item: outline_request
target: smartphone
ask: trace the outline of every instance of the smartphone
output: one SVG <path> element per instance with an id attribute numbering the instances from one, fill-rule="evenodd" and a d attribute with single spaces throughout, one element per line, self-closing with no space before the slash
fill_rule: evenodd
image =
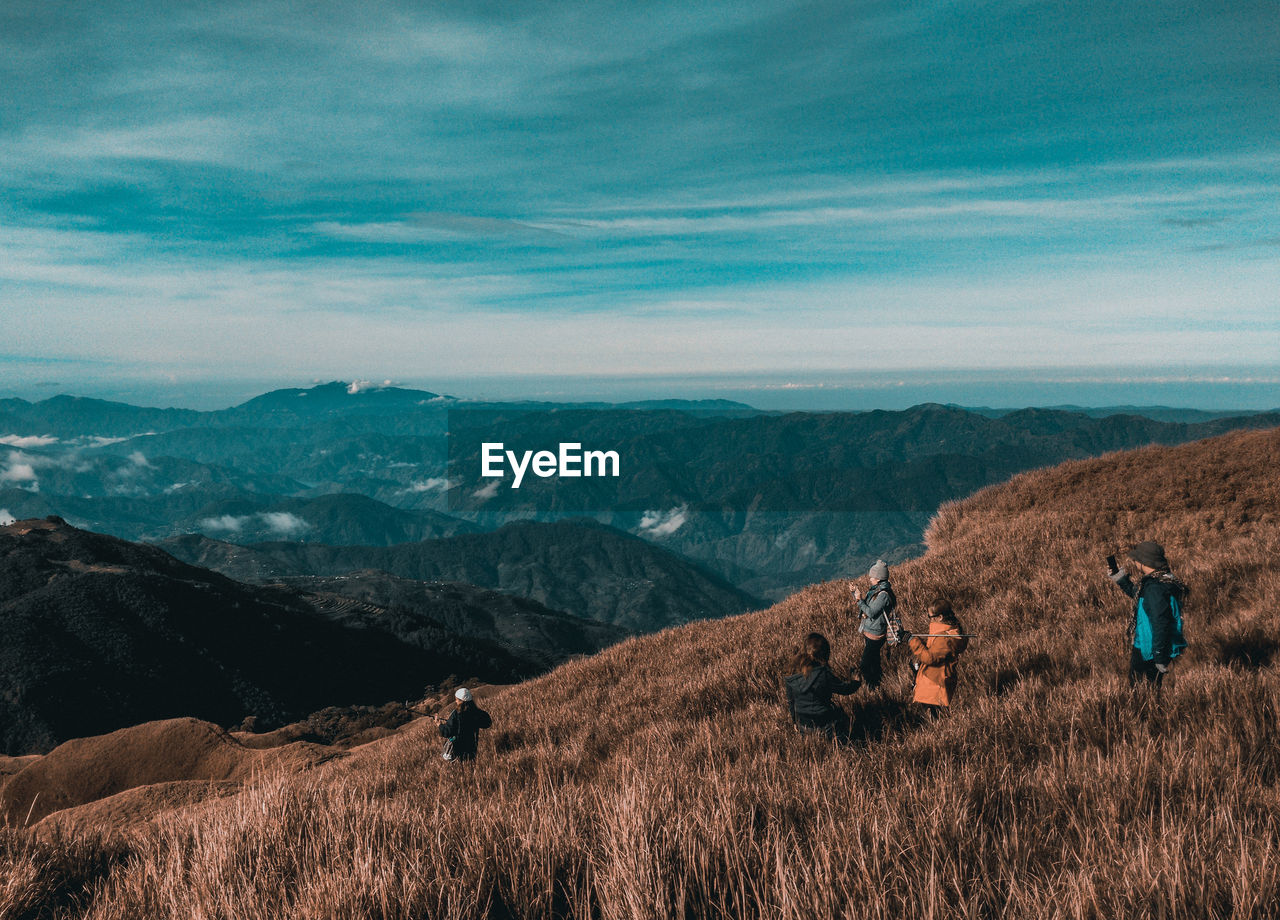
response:
<path id="1" fill-rule="evenodd" d="M 1110 574 L 1116 574 L 1118 571 L 1118 567 L 1116 557 L 1113 555 L 1107 555 L 1106 560 Z"/>

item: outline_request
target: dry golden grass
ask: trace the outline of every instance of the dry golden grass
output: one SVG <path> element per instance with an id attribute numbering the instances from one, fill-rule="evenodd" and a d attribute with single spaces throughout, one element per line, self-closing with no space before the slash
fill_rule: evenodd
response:
<path id="1" fill-rule="evenodd" d="M 883 689 L 849 699 L 863 737 L 845 747 L 791 732 L 782 710 L 779 676 L 798 636 L 815 629 L 832 637 L 838 666 L 851 664 L 858 649 L 844 585 L 817 585 L 762 613 L 696 624 L 626 643 L 490 698 L 495 723 L 474 766 L 444 765 L 429 725 L 410 729 L 303 775 L 264 775 L 236 796 L 161 816 L 143 833 L 38 840 L 21 831 L 0 831 L 0 917 L 175 918 L 759 917 L 763 918 L 1280 917 L 1280 564 L 1280 430 L 1106 457 L 1028 474 L 942 510 L 929 531 L 929 554 L 894 571 L 908 625 L 920 628 L 922 604 L 940 591 L 951 595 L 966 626 L 982 634 L 960 664 L 959 702 L 948 719 L 923 724 L 904 709 L 909 680 L 903 662 L 893 660 Z M 1129 601 L 1105 579 L 1102 557 L 1146 537 L 1161 540 L 1192 591 L 1186 617 L 1190 647 L 1158 698 L 1126 688 L 1123 636 Z"/>

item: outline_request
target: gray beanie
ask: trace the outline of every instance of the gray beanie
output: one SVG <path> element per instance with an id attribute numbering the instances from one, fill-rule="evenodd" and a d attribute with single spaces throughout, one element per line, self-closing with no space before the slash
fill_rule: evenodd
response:
<path id="1" fill-rule="evenodd" d="M 889 575 L 888 565 L 882 560 L 877 560 L 871 567 L 869 573 L 870 578 L 876 582 L 887 580 Z"/>
<path id="2" fill-rule="evenodd" d="M 1163 570 L 1169 567 L 1163 547 L 1155 541 L 1145 541 L 1136 545 L 1129 551 L 1128 556 L 1132 559 L 1155 570 Z"/>

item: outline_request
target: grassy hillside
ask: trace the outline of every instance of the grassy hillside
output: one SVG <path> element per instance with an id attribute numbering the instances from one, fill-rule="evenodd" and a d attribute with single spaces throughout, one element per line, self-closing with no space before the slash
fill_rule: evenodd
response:
<path id="1" fill-rule="evenodd" d="M 919 917 L 1274 917 L 1280 909 L 1280 626 L 1275 615 L 1280 596 L 1280 430 L 1102 457 L 1029 474 L 943 509 L 928 532 L 929 553 L 894 571 L 908 624 L 920 629 L 922 604 L 945 592 L 978 639 L 960 665 L 959 702 L 949 718 L 925 725 L 906 710 L 907 671 L 895 661 L 882 691 L 850 698 L 863 737 L 847 748 L 793 733 L 783 716 L 779 681 L 789 649 L 812 628 L 832 636 L 838 666 L 852 664 L 857 648 L 844 584 L 817 585 L 764 612 L 686 626 L 630 641 L 485 700 L 496 721 L 475 768 L 446 767 L 423 723 L 299 775 L 264 774 L 234 796 L 165 812 L 135 835 L 0 835 L 0 865 L 11 916 L 126 917 Z M 1191 645 L 1158 699 L 1126 688 L 1122 637 L 1129 601 L 1106 579 L 1103 557 L 1144 537 L 1160 540 L 1192 592 L 1185 619 Z"/>

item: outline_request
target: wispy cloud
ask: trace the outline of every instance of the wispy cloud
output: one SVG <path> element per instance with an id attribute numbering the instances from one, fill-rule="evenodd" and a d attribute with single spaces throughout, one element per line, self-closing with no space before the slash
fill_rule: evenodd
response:
<path id="1" fill-rule="evenodd" d="M 288 512 L 263 512 L 261 516 L 262 521 L 270 531 L 288 537 L 296 536 L 311 529 L 311 524 L 299 516 Z"/>
<path id="2" fill-rule="evenodd" d="M 21 448 L 31 448 L 46 447 L 58 443 L 59 439 L 53 436 L 42 436 L 34 435 L 30 436 L 6 435 L 0 437 L 0 444 Z"/>
<path id="3" fill-rule="evenodd" d="M 219 516 L 200 519 L 196 524 L 201 530 L 231 534 L 238 534 L 244 529 L 245 525 L 251 518 L 251 516 L 223 515 Z"/>
<path id="4" fill-rule="evenodd" d="M 158 3 L 89 5 L 72 17 L 54 5 L 18 0 L 0 12 L 0 161 L 0 292 L 15 370 L 57 360 L 72 379 L 129 369 L 155 374 L 248 374 L 255 368 L 347 379 L 437 367 L 453 372 L 736 369 L 830 360 L 859 330 L 877 329 L 889 351 L 947 364 L 962 341 L 971 361 L 1002 360 L 1040 347 L 1027 341 L 1062 316 L 1088 316 L 1055 338 L 1064 360 L 1087 359 L 1159 299 L 1181 362 L 1234 350 L 1253 357 L 1276 344 L 1277 321 L 1258 318 L 1275 278 L 1262 266 L 1280 216 L 1274 113 L 1279 107 L 1270 11 L 1257 4 L 1219 5 L 1188 18 L 1168 0 L 1127 8 L 1092 0 L 1067 8 L 1005 0 L 969 7 L 928 2 L 882 5 L 790 0 L 562 4 L 436 5 L 380 0 L 359 8 L 237 1 L 202 10 Z M 1253 319 L 1197 338 L 1218 278 Z M 225 342 L 243 345 L 227 365 Z"/>
<path id="5" fill-rule="evenodd" d="M 39 491 L 39 481 L 35 468 L 36 464 L 26 455 L 20 452 L 10 452 L 7 463 L 0 471 L 0 484 L 9 484 L 34 491 Z"/>
<path id="6" fill-rule="evenodd" d="M 392 380 L 386 379 L 380 384 L 367 380 L 353 380 L 347 386 L 346 390 L 349 395 L 354 395 L 364 392 L 374 391 L 392 386 Z"/>
<path id="7" fill-rule="evenodd" d="M 32 464 L 12 461 L 5 470 L 0 470 L 0 482 L 15 483 L 36 483 L 38 478 Z"/>
<path id="8" fill-rule="evenodd" d="M 443 492 L 448 490 L 448 480 L 444 477 L 430 477 L 428 479 L 411 483 L 407 488 L 403 490 L 403 494 L 416 494 L 432 492 Z"/>
<path id="9" fill-rule="evenodd" d="M 669 536 L 681 528 L 688 521 L 688 511 L 686 505 L 665 512 L 653 511 L 645 512 L 639 524 L 639 531 L 649 537 L 662 537 Z"/>
<path id="10" fill-rule="evenodd" d="M 247 515 L 222 515 L 200 519 L 196 526 L 202 531 L 234 536 L 258 530 L 265 530 L 275 535 L 287 538 L 295 537 L 312 529 L 312 525 L 301 517 L 289 512 L 260 512 Z"/>

